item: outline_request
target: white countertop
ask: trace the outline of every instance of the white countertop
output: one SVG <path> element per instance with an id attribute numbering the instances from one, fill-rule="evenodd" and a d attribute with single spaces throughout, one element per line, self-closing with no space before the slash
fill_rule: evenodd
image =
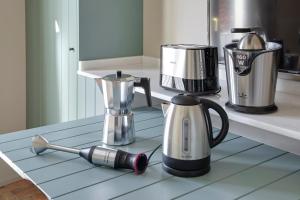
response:
<path id="1" fill-rule="evenodd" d="M 227 95 L 226 82 L 222 79 L 220 83 L 222 88 L 221 92 L 217 95 L 205 96 L 204 97 L 212 100 L 222 105 L 225 109 L 228 115 L 230 120 L 251 126 L 257 127 L 264 130 L 282 135 L 299 140 L 300 140 L 300 96 L 289 94 L 282 92 L 276 92 L 276 97 L 275 101 L 277 106 L 279 108 L 277 112 L 270 114 L 259 115 L 238 113 L 225 107 L 225 103 L 227 102 Z M 151 81 L 151 94 L 153 97 L 168 101 L 178 93 L 164 89 L 159 86 L 159 68 L 152 68 L 142 69 L 138 66 L 135 66 L 129 69 L 128 67 L 124 68 L 118 68 L 123 70 L 123 72 L 139 77 L 149 77 Z M 97 70 L 79 71 L 78 73 L 81 75 L 92 78 L 97 78 L 102 77 L 108 74 L 115 73 L 115 70 L 103 69 L 105 70 Z M 143 93 L 143 89 L 137 88 L 136 91 L 142 93 Z"/>
<path id="2" fill-rule="evenodd" d="M 242 135 L 251 139 L 251 135 L 260 134 L 258 141 L 268 143 L 268 140 L 272 140 L 277 135 L 276 142 L 269 142 L 269 144 L 278 147 L 283 145 L 279 143 L 283 143 L 284 149 L 289 151 L 288 143 L 292 143 L 297 140 L 299 144 L 293 144 L 293 148 L 290 152 L 295 152 L 300 155 L 300 97 L 297 93 L 292 95 L 291 91 L 299 92 L 299 83 L 285 84 L 281 84 L 282 80 L 279 81 L 276 92 L 275 103 L 278 107 L 278 111 L 274 113 L 261 115 L 247 114 L 237 112 L 225 107 L 225 103 L 227 102 L 227 87 L 224 68 L 220 67 L 220 84 L 222 88 L 221 92 L 217 95 L 203 96 L 205 98 L 211 99 L 222 106 L 226 111 L 230 120 L 236 124 L 239 124 L 239 129 L 244 128 L 246 133 L 246 127 L 252 127 L 257 129 L 250 129 L 247 134 Z M 151 94 L 153 97 L 167 101 L 170 101 L 172 97 L 179 93 L 164 89 L 159 86 L 159 68 L 157 63 L 152 65 L 157 67 L 150 67 L 149 64 L 140 64 L 135 62 L 130 65 L 125 65 L 122 67 L 118 67 L 121 65 L 110 67 L 103 67 L 97 68 L 93 67 L 83 68 L 85 67 L 79 69 L 78 74 L 91 78 L 99 78 L 116 72 L 116 70 L 121 70 L 125 73 L 138 77 L 149 77 L 151 81 Z M 143 89 L 137 87 L 135 92 L 144 93 Z M 288 138 L 288 141 L 280 141 L 283 135 L 283 138 Z M 267 135 L 261 134 L 261 130 L 267 133 Z M 271 137 L 268 136 L 272 133 Z"/>

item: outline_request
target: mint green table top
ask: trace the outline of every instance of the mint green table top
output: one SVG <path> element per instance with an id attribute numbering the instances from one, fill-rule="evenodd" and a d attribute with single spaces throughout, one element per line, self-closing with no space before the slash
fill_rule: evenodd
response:
<path id="1" fill-rule="evenodd" d="M 181 178 L 173 176 L 163 171 L 161 167 L 161 151 L 155 153 L 146 172 L 142 175 L 137 176 L 127 170 L 115 170 L 103 167 L 96 167 L 75 155 L 49 150 L 41 156 L 36 156 L 29 151 L 32 136 L 40 134 L 47 138 L 51 143 L 80 148 L 96 145 L 101 145 L 101 140 L 103 121 L 103 116 L 96 117 L 63 123 L 7 134 L 0 136 L 0 146 L 1 156 L 24 175 L 29 178 L 52 199 L 61 200 L 131 199 L 203 199 L 207 200 L 218 199 L 233 199 L 254 200 L 261 199 L 300 200 L 300 157 L 263 144 L 258 143 L 230 133 L 222 143 L 212 150 L 211 172 L 206 175 L 194 178 Z M 121 149 L 135 153 L 141 152 L 149 153 L 162 142 L 163 125 L 164 121 L 161 111 L 151 108 L 141 108 L 135 111 L 136 142 L 128 146 L 120 147 Z"/>

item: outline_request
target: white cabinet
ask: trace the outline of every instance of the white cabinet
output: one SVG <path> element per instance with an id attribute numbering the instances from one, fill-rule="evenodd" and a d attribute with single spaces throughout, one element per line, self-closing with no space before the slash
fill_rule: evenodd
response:
<path id="1" fill-rule="evenodd" d="M 78 0 L 26 0 L 27 40 L 27 83 L 28 87 L 27 94 L 27 128 L 77 119 L 77 82 L 78 56 Z"/>
<path id="2" fill-rule="evenodd" d="M 28 127 L 32 127 L 61 122 L 75 119 L 88 117 L 103 113 L 103 101 L 99 90 L 96 86 L 94 80 L 90 80 L 83 77 L 77 77 L 79 50 L 80 49 L 80 59 L 85 60 L 97 58 L 107 58 L 123 56 L 134 56 L 142 54 L 142 0 L 95 0 L 91 1 L 67 0 L 26 0 L 27 9 L 28 47 L 29 51 L 28 56 L 28 61 L 29 65 L 28 69 Z M 80 39 L 80 47 L 77 43 Z M 75 51 L 69 50 L 74 47 Z"/>

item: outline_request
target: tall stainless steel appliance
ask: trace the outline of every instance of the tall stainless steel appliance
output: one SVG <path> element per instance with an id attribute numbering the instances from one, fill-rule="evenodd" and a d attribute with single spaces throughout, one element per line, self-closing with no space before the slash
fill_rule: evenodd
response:
<path id="1" fill-rule="evenodd" d="M 97 79 L 96 81 L 103 94 L 104 99 L 105 113 L 105 117 L 103 131 L 103 143 L 110 145 L 126 145 L 132 143 L 135 139 L 134 116 L 131 110 L 131 106 L 133 102 L 134 97 L 135 87 L 141 87 L 145 90 L 145 94 L 147 99 L 148 106 L 152 105 L 151 101 L 150 86 L 150 78 L 140 78 L 132 76 L 127 74 L 123 74 L 121 71 L 117 71 L 116 74 L 111 74 L 106 76 L 102 78 Z"/>
<path id="2" fill-rule="evenodd" d="M 219 60 L 224 63 L 222 48 L 227 44 L 231 43 L 240 39 L 246 33 L 236 33 L 232 34 L 231 31 L 234 28 L 262 27 L 268 37 L 268 41 L 272 41 L 277 42 L 283 45 L 283 50 L 281 54 L 281 58 L 279 70 L 285 72 L 300 74 L 300 11 L 299 13 L 300 4 L 300 0 L 221 0 L 209 0 L 210 23 L 210 44 L 219 47 Z"/>

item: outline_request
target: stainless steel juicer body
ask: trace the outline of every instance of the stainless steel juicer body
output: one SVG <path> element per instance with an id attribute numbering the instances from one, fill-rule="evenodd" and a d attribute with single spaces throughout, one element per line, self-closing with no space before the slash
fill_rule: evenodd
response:
<path id="1" fill-rule="evenodd" d="M 226 105 L 238 111 L 247 113 L 260 114 L 272 112 L 277 110 L 274 100 L 275 96 L 278 68 L 280 61 L 280 55 L 281 45 L 276 43 L 270 42 L 264 43 L 261 38 L 254 33 L 249 33 L 237 43 L 228 44 L 224 48 L 226 74 L 227 78 L 228 94 L 229 101 Z"/>
<path id="2" fill-rule="evenodd" d="M 133 111 L 132 113 L 131 108 L 134 98 L 134 87 L 140 87 L 144 88 L 147 99 L 148 106 L 151 106 L 150 84 L 150 80 L 147 78 L 138 78 L 127 74 L 123 74 L 121 71 L 117 71 L 117 73 L 108 75 L 102 78 L 96 80 L 103 94 L 105 111 L 105 115 L 103 131 L 103 143 L 110 145 L 126 145 L 132 143 L 135 139 L 134 116 Z"/>

